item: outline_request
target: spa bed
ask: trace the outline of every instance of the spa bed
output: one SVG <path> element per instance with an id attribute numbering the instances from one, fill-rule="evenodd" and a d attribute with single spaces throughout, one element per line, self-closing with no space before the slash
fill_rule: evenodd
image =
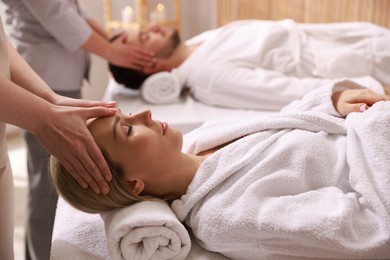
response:
<path id="1" fill-rule="evenodd" d="M 390 0 L 371 1 L 367 0 L 358 1 L 342 0 L 302 0 L 298 1 L 278 0 L 216 0 L 217 14 L 217 25 L 221 26 L 233 20 L 244 19 L 264 19 L 277 20 L 285 18 L 291 18 L 299 22 L 317 22 L 321 23 L 347 21 L 369 21 L 389 28 L 390 22 Z M 107 243 L 104 222 L 101 216 L 97 214 L 87 214 L 74 209 L 60 198 L 58 202 L 52 241 L 51 260 L 71 259 L 84 260 L 91 259 L 102 260 L 114 259 L 107 249 Z M 232 116 L 245 117 L 268 112 L 264 111 L 241 109 L 230 109 L 206 105 L 196 101 L 188 92 L 182 93 L 176 101 L 169 104 L 151 104 L 144 101 L 139 93 L 124 93 L 120 91 L 121 86 L 111 79 L 105 92 L 104 99 L 109 100 L 115 99 L 122 112 L 129 113 L 150 109 L 154 118 L 168 122 L 171 127 L 175 127 L 186 133 L 202 124 L 206 120 Z M 199 246 L 188 231 L 191 242 L 185 259 L 226 259 L 222 255 L 208 251 Z M 180 256 L 174 259 L 184 259 Z M 163 209 L 167 207 L 162 204 Z"/>

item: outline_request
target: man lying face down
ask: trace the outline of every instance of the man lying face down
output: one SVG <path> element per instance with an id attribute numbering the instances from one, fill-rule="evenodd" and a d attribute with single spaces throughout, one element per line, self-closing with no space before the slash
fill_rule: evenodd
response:
<path id="1" fill-rule="evenodd" d="M 274 21 L 254 20 L 235 21 L 219 28 L 202 33 L 185 42 L 181 41 L 177 31 L 168 27 L 153 26 L 141 31 L 131 33 L 126 41 L 153 49 L 159 55 L 155 69 L 140 68 L 137 72 L 110 66 L 113 76 L 119 83 L 132 88 L 139 88 L 145 78 L 157 72 L 174 70 L 182 85 L 188 87 L 195 98 L 199 101 L 207 104 L 225 107 L 274 110 L 279 110 L 293 100 L 301 98 L 309 91 L 330 82 L 331 79 L 366 76 L 370 75 L 384 85 L 390 86 L 390 45 L 390 30 L 366 22 L 357 22 L 326 24 L 300 24 L 290 20 Z M 137 81 L 132 73 L 140 76 Z"/>
<path id="2" fill-rule="evenodd" d="M 276 115 L 220 120 L 207 123 L 183 137 L 180 131 L 171 127 L 166 123 L 153 119 L 150 110 L 132 115 L 126 115 L 119 112 L 115 115 L 96 119 L 90 123 L 89 129 L 111 167 L 113 177 L 108 195 L 98 195 L 90 189 L 83 189 L 54 157 L 51 161 L 51 176 L 57 191 L 68 203 L 82 211 L 97 213 L 128 206 L 144 200 L 161 199 L 170 201 L 172 209 L 177 216 L 209 250 L 221 253 L 232 259 L 274 259 L 282 256 L 338 258 L 385 259 L 390 245 L 390 230 L 385 228 L 390 221 L 389 161 L 390 147 L 390 96 L 375 93 L 350 81 L 344 80 L 321 87 L 309 93 L 301 100 L 292 103 Z"/>

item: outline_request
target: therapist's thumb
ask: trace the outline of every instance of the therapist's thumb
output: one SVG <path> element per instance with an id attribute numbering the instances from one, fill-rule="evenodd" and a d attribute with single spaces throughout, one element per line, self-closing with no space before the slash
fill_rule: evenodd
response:
<path id="1" fill-rule="evenodd" d="M 99 107 L 95 107 L 91 108 L 86 108 L 84 112 L 85 119 L 96 118 L 110 116 L 114 115 L 118 110 L 117 108 Z"/>
<path id="2" fill-rule="evenodd" d="M 113 41 L 115 42 L 126 43 L 127 38 L 127 34 L 126 33 L 122 33 Z"/>

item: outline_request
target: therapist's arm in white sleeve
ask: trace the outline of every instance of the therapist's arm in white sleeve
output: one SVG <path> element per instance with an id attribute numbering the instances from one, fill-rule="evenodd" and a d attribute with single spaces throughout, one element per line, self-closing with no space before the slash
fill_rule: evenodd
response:
<path id="1" fill-rule="evenodd" d="M 97 55 L 116 65 L 126 67 L 137 69 L 141 67 L 150 66 L 153 64 L 153 52 L 146 49 L 126 44 L 122 41 L 116 41 L 115 44 L 109 42 L 106 38 L 102 36 L 100 31 L 94 31 L 85 19 L 83 15 L 78 13 L 70 4 L 68 0 L 58 0 L 54 1 L 40 0 L 23 0 L 28 9 L 33 13 L 42 26 L 65 48 L 71 52 L 80 48 Z"/>

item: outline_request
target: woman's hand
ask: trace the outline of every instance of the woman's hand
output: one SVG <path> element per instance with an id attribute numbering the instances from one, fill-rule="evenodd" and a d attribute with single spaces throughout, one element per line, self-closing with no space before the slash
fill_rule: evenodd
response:
<path id="1" fill-rule="evenodd" d="M 379 94 L 369 89 L 348 89 L 346 90 L 338 91 L 333 93 L 332 98 L 333 105 L 340 115 L 345 116 L 352 112 L 362 112 L 366 110 L 375 103 L 379 101 L 390 101 L 390 96 L 388 95 Z"/>
<path id="2" fill-rule="evenodd" d="M 110 53 L 108 57 L 108 61 L 118 66 L 125 67 L 133 69 L 142 71 L 145 67 L 153 67 L 155 62 L 154 53 L 147 49 L 131 44 L 126 43 L 127 34 L 123 33 L 110 44 L 111 48 Z"/>
<path id="3" fill-rule="evenodd" d="M 47 113 L 42 123 L 34 133 L 45 148 L 51 152 L 71 174 L 81 186 L 85 188 L 90 187 L 97 193 L 107 194 L 109 191 L 108 182 L 112 177 L 107 164 L 102 154 L 86 126 L 86 121 L 91 118 L 107 116 L 115 114 L 116 109 L 100 106 L 83 107 L 59 106 L 54 105 L 52 110 Z M 89 102 L 84 100 L 80 100 L 80 102 Z"/>

